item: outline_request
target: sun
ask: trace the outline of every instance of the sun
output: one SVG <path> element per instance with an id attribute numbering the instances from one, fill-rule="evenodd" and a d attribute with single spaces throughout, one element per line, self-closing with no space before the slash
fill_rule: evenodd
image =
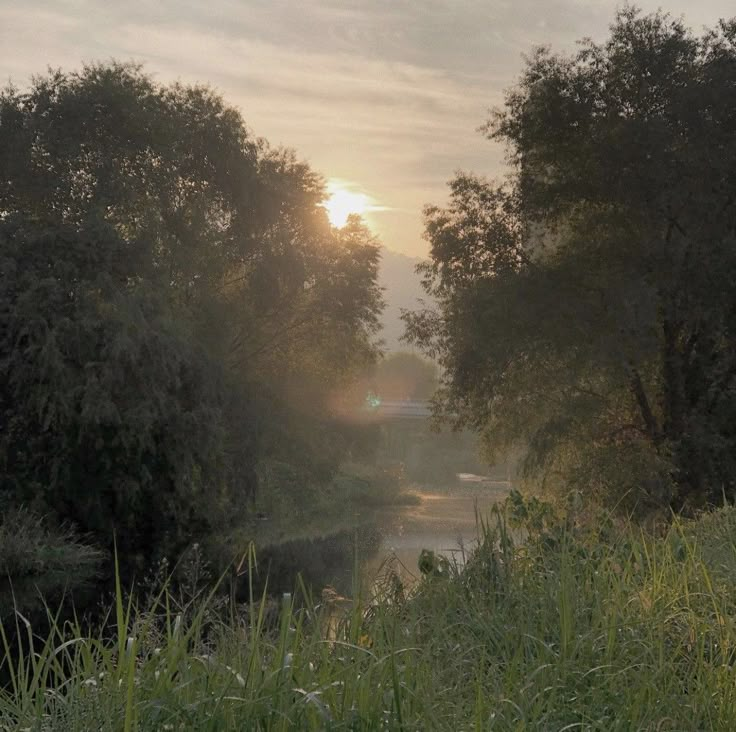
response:
<path id="1" fill-rule="evenodd" d="M 329 184 L 328 189 L 331 195 L 324 205 L 330 221 L 333 226 L 340 228 L 346 225 L 349 215 L 354 214 L 363 215 L 371 208 L 369 199 L 367 195 L 350 191 L 343 187 L 333 184 Z"/>

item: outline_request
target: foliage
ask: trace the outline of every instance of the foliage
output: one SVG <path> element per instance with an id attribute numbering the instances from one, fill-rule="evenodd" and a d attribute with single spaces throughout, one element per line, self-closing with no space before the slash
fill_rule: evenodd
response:
<path id="1" fill-rule="evenodd" d="M 17 580 L 49 573 L 68 578 L 92 574 L 98 570 L 103 558 L 100 552 L 81 541 L 70 528 L 50 529 L 42 518 L 25 509 L 6 510 L 0 519 L 0 581 L 7 579 Z"/>
<path id="2" fill-rule="evenodd" d="M 402 471 L 395 468 L 377 467 L 354 464 L 343 464 L 332 485 L 334 499 L 341 503 L 347 502 L 356 508 L 372 506 L 397 506 L 416 505 L 421 502 L 419 496 L 406 490 L 406 478 Z"/>
<path id="3" fill-rule="evenodd" d="M 477 436 L 470 431 L 454 432 L 446 428 L 439 430 L 431 422 L 422 429 L 411 430 L 411 426 L 393 425 L 389 428 L 392 433 L 391 439 L 398 442 L 402 431 L 406 433 L 407 447 L 404 462 L 407 477 L 412 481 L 421 485 L 442 486 L 446 487 L 456 484 L 458 473 L 473 473 L 477 475 L 487 475 L 490 467 L 482 458 Z"/>
<path id="4" fill-rule="evenodd" d="M 408 352 L 396 352 L 387 356 L 377 364 L 373 381 L 373 388 L 376 394 L 383 399 L 396 400 L 430 400 L 436 389 L 438 380 L 438 371 L 436 365 L 416 354 Z"/>
<path id="5" fill-rule="evenodd" d="M 247 606 L 232 607 L 227 617 L 212 611 L 212 601 L 202 595 L 181 605 L 165 589 L 143 607 L 117 597 L 112 628 L 90 631 L 73 622 L 54 626 L 45 641 L 24 630 L 21 655 L 6 654 L 1 672 L 8 675 L 8 687 L 0 690 L 0 725 L 10 729 L 50 730 L 257 729 L 400 729 L 404 730 L 551 729 L 631 730 L 732 729 L 736 723 L 732 669 L 736 645 L 732 575 L 736 562 L 733 509 L 722 510 L 698 521 L 676 523 L 659 539 L 609 517 L 587 522 L 528 505 L 518 496 L 513 510 L 530 539 L 518 545 L 502 513 L 481 523 L 481 545 L 463 569 L 453 562 L 428 573 L 412 596 L 402 599 L 390 582 L 369 603 L 356 596 L 351 604 L 327 594 L 316 604 L 301 586 L 275 603 L 254 596 Z M 717 554 L 709 555 L 708 536 L 715 531 L 724 539 Z M 533 529 L 521 515 L 525 509 L 545 519 Z M 243 558 L 244 572 L 255 572 L 255 555 Z"/>
<path id="6" fill-rule="evenodd" d="M 96 594 L 93 588 L 107 563 L 105 555 L 73 530 L 69 525 L 57 526 L 25 507 L 17 509 L 5 506 L 0 521 L 0 619 L 12 618 L 16 611 L 35 622 L 37 631 L 44 633 L 45 612 L 49 605 L 54 605 L 71 592 L 80 605 L 87 601 L 93 602 Z"/>
<path id="7" fill-rule="evenodd" d="M 108 229 L 74 231 L 62 228 L 38 233 L 10 223 L 4 226 L 2 244 L 4 277 L 0 295 L 6 305 L 2 334 L 3 369 L 2 404 L 6 419 L 2 437 L 2 489 L 11 499 L 51 511 L 56 520 L 72 522 L 107 545 L 117 529 L 119 546 L 129 557 L 137 551 L 149 555 L 157 545 L 173 550 L 217 516 L 217 499 L 222 487 L 223 408 L 225 396 L 212 367 L 187 331 L 186 321 L 176 322 L 169 307 L 157 292 L 138 287 L 127 291 L 115 284 L 114 256 L 122 259 L 123 241 Z"/>
<path id="8" fill-rule="evenodd" d="M 404 477 L 399 471 L 354 463 L 342 463 L 329 481 L 317 480 L 306 482 L 303 474 L 291 464 L 273 460 L 263 460 L 258 466 L 259 483 L 264 487 L 255 498 L 254 507 L 258 517 L 256 526 L 249 526 L 246 533 L 235 540 L 241 545 L 247 544 L 247 539 L 254 539 L 259 547 L 271 546 L 288 540 L 308 538 L 355 527 L 358 520 L 354 514 L 368 508 L 415 504 L 419 500 L 413 493 L 407 492 Z"/>
<path id="9" fill-rule="evenodd" d="M 733 197 L 736 169 L 734 82 L 736 78 L 736 22 L 725 22 L 698 38 L 667 14 L 646 15 L 628 7 L 618 13 L 606 43 L 585 42 L 570 59 L 540 48 L 530 58 L 522 78 L 484 128 L 490 139 L 507 143 L 514 175 L 500 186 L 466 173 L 452 181 L 449 206 L 426 208 L 426 233 L 432 247 L 432 261 L 423 268 L 427 290 L 440 301 L 439 311 L 406 315 L 411 337 L 439 359 L 445 375 L 439 401 L 444 413 L 483 432 L 491 454 L 521 447 L 527 451 L 526 473 L 561 491 L 579 487 L 627 510 L 670 505 L 679 511 L 736 497 L 734 367 L 736 363 L 733 329 L 736 300 L 736 208 Z"/>
<path id="10" fill-rule="evenodd" d="M 10 87 L 0 94 L 0 493 L 4 501 L 30 503 L 60 522 L 69 520 L 109 548 L 116 532 L 124 572 L 157 555 L 177 556 L 189 542 L 225 532 L 241 519 L 256 488 L 256 463 L 263 457 L 290 455 L 304 473 L 329 475 L 341 454 L 329 408 L 329 397 L 376 356 L 373 340 L 382 299 L 377 284 L 378 244 L 357 219 L 341 230 L 332 229 L 320 204 L 324 197 L 323 180 L 288 151 L 273 149 L 250 135 L 239 113 L 207 87 L 157 84 L 137 66 L 114 62 L 36 77 L 27 92 Z"/>

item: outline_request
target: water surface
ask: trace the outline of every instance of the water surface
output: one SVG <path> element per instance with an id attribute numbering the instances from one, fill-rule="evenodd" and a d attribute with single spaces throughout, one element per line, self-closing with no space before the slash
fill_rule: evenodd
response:
<path id="1" fill-rule="evenodd" d="M 340 524 L 332 533 L 321 525 L 310 536 L 307 525 L 301 538 L 275 542 L 261 550 L 260 555 L 268 580 L 268 590 L 274 593 L 289 592 L 297 585 L 299 575 L 317 597 L 324 587 L 334 588 L 340 595 L 350 596 L 358 587 L 368 591 L 389 570 L 397 574 L 405 588 L 419 580 L 418 560 L 422 550 L 427 549 L 461 565 L 477 543 L 477 517 L 486 517 L 494 505 L 506 497 L 510 487 L 507 481 L 483 481 L 470 479 L 458 482 L 448 488 L 416 490 L 420 502 L 415 505 L 395 505 L 373 508 L 346 505 Z"/>
<path id="2" fill-rule="evenodd" d="M 477 538 L 477 519 L 488 515 L 492 507 L 507 496 L 510 488 L 508 481 L 464 481 L 445 490 L 428 490 L 418 492 L 421 500 L 419 505 L 385 509 L 375 512 L 373 519 L 381 538 L 375 554 L 362 565 L 363 579 L 370 582 L 388 562 L 405 584 L 414 581 L 419 575 L 417 561 L 423 549 L 430 550 L 460 564 L 464 563 L 467 554 L 475 546 Z"/>

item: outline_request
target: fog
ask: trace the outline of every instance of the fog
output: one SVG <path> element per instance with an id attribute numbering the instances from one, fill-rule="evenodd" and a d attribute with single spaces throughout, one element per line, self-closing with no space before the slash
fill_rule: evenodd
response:
<path id="1" fill-rule="evenodd" d="M 137 5 L 84 19 L 95 2 L 0 7 L 3 58 L 16 78 L 0 94 L 0 730 L 35 731 L 369 729 L 736 729 L 732 668 L 736 652 L 736 429 L 736 22 L 713 18 L 709 30 L 669 13 L 601 3 L 440 3 L 317 3 L 290 13 L 289 3 L 217 3 L 205 10 Z M 70 39 L 82 40 L 107 61 L 69 60 Z M 221 89 L 192 75 L 199 68 L 227 81 Z M 114 52 L 131 48 L 151 65 L 116 59 Z M 36 19 L 41 47 L 23 42 Z"/>

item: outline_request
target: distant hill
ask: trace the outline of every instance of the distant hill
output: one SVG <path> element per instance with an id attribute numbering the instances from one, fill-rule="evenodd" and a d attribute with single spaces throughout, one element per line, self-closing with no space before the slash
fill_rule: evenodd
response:
<path id="1" fill-rule="evenodd" d="M 420 284 L 421 278 L 415 271 L 416 265 L 424 260 L 418 258 L 414 258 L 383 248 L 379 280 L 381 286 L 385 288 L 384 295 L 386 306 L 382 316 L 383 328 L 381 336 L 385 342 L 385 348 L 388 352 L 402 350 L 413 350 L 406 344 L 402 344 L 399 340 L 404 331 L 404 325 L 400 318 L 401 309 L 417 309 L 421 307 L 419 299 L 429 300 Z"/>

